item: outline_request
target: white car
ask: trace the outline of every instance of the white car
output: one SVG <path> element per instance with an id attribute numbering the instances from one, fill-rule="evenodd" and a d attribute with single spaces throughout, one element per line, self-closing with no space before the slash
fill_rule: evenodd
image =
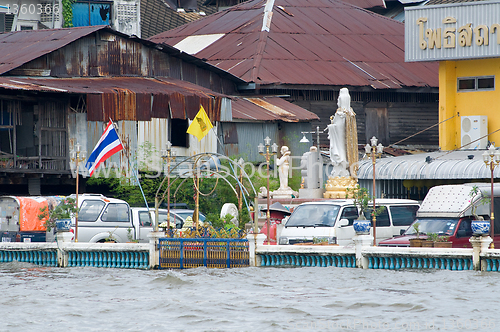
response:
<path id="1" fill-rule="evenodd" d="M 149 208 L 151 219 L 148 217 L 147 212 L 148 209 L 144 207 L 131 207 L 135 227 L 140 227 L 142 233 L 147 231 L 147 229 L 151 232 L 152 228 L 151 221 L 155 220 L 155 208 Z M 195 210 L 183 209 L 170 209 L 171 226 L 178 229 L 182 228 L 187 217 L 192 216 Z M 168 210 L 163 208 L 158 210 L 159 212 L 159 224 L 167 222 Z M 199 215 L 200 221 L 205 221 L 206 217 L 201 212 Z"/>
<path id="2" fill-rule="evenodd" d="M 321 240 L 326 240 L 331 244 L 338 244 L 343 246 L 353 244 L 353 238 L 355 234 L 353 226 L 354 220 L 359 219 L 359 212 L 352 199 L 334 200 L 304 203 L 295 208 L 293 212 L 288 219 L 279 237 L 279 244 L 283 245 L 308 242 L 312 242 L 316 239 Z M 386 208 L 376 219 L 376 226 L 377 242 L 389 238 L 401 235 L 415 219 L 419 205 L 417 201 L 404 199 L 378 199 L 376 202 L 377 206 L 386 206 Z M 368 212 L 365 218 L 370 219 L 370 212 Z"/>

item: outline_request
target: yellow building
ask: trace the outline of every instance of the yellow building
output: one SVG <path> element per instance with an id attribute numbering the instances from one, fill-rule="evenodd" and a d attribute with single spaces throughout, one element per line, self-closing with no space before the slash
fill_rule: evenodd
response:
<path id="1" fill-rule="evenodd" d="M 490 141 L 500 145 L 500 103 L 500 90 L 496 88 L 496 82 L 500 74 L 500 2 L 495 1 L 478 2 L 416 7 L 406 10 L 405 31 L 405 61 L 439 61 L 439 119 L 441 123 L 439 129 L 439 145 L 441 150 L 470 149 L 485 149 Z"/>

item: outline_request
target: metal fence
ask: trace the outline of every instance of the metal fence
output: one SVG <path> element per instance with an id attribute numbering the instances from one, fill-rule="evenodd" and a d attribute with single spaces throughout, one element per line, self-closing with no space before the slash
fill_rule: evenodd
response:
<path id="1" fill-rule="evenodd" d="M 210 268 L 222 268 L 245 267 L 249 266 L 249 253 L 248 240 L 244 239 L 197 238 L 161 238 L 159 242 L 160 259 L 159 266 L 160 269 L 177 269 L 192 268 L 204 266 Z"/>

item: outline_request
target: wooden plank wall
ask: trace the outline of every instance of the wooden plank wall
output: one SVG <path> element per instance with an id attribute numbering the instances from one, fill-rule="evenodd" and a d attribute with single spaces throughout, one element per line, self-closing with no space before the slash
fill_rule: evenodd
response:
<path id="1" fill-rule="evenodd" d="M 378 135 L 385 146 L 395 143 L 408 137 L 433 125 L 438 123 L 438 102 L 421 103 L 405 102 L 375 103 L 351 102 L 351 106 L 356 114 L 358 133 L 358 140 L 359 144 L 366 144 L 374 133 Z M 316 126 L 320 125 L 320 131 L 323 131 L 330 122 L 330 116 L 335 113 L 337 106 L 336 102 L 330 101 L 319 101 L 299 100 L 294 103 L 315 113 L 320 117 L 320 121 L 312 122 L 311 131 L 316 130 Z M 400 143 L 397 145 L 414 145 L 437 146 L 439 137 L 438 126 L 433 128 Z M 326 132 L 319 135 L 321 146 L 328 147 L 329 141 Z M 368 115 L 376 109 L 378 109 L 376 118 L 375 114 Z M 382 110 L 387 108 L 387 112 Z M 385 127 L 385 131 L 380 129 Z"/>

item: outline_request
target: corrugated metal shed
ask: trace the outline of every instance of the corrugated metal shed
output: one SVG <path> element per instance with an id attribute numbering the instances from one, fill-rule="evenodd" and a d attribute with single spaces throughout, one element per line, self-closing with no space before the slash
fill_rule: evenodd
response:
<path id="1" fill-rule="evenodd" d="M 187 23 L 204 17 L 214 13 L 217 11 L 215 6 L 204 6 L 204 0 L 198 0 L 197 5 L 199 11 L 195 12 L 178 12 L 175 7 L 171 7 L 167 2 L 160 0 L 143 0 L 140 2 L 141 18 L 141 38 L 147 38 L 159 33 L 172 29 Z"/>
<path id="2" fill-rule="evenodd" d="M 168 76 L 192 82 L 218 92 L 231 93 L 235 90 L 235 84 L 245 84 L 243 80 L 200 59 L 167 45 L 158 45 L 149 41 L 115 31 L 108 26 L 83 27 L 59 29 L 27 30 L 0 34 L 0 75 L 7 74 L 18 76 L 46 76 L 65 77 L 98 76 Z M 44 54 L 51 58 L 43 58 Z M 141 49 L 141 44 L 146 46 Z"/>
<path id="3" fill-rule="evenodd" d="M 173 46 L 182 41 L 188 44 L 190 37 L 201 35 L 224 34 L 224 36 L 193 54 L 249 82 L 253 82 L 263 85 L 312 85 L 334 85 L 371 87 L 375 89 L 398 89 L 404 87 L 438 87 L 438 63 L 404 63 L 404 27 L 402 23 L 337 0 L 311 1 L 285 0 L 275 0 L 272 9 L 272 17 L 268 30 L 263 19 L 266 1 L 252 0 L 175 29 L 153 36 L 150 40 L 159 43 L 164 43 Z"/>
<path id="4" fill-rule="evenodd" d="M 287 101 L 278 97 L 243 98 L 239 97 L 233 97 L 232 100 L 233 116 L 233 120 L 240 121 L 273 121 L 296 122 L 302 122 L 306 121 L 319 120 L 317 115 Z"/>
<path id="5" fill-rule="evenodd" d="M 172 118 L 194 118 L 199 109 L 201 103 L 212 121 L 220 121 L 221 99 L 225 96 L 191 83 L 179 80 L 163 77 L 151 78 L 129 77 L 83 78 L 24 78 L 0 77 L 0 88 L 29 91 L 35 91 L 83 94 L 87 94 L 87 121 L 104 121 L 111 117 L 114 121 L 127 120 L 140 120 L 147 121 L 151 119 L 151 112 L 157 118 L 168 118 L 171 112 Z"/>
<path id="6" fill-rule="evenodd" d="M 300 143 L 301 136 L 300 132 L 310 131 L 310 124 L 306 122 L 291 123 L 287 122 L 283 123 L 259 122 L 252 123 L 248 122 L 225 123 L 224 121 L 221 125 L 221 132 L 224 150 L 220 152 L 230 156 L 236 155 L 243 158 L 245 161 L 254 162 L 262 162 L 266 159 L 258 153 L 257 147 L 260 143 L 264 144 L 264 138 L 270 137 L 272 142 L 280 146 L 287 145 L 292 153 L 292 161 L 295 168 L 300 162 L 300 158 L 305 152 L 309 151 L 310 144 Z M 308 134 L 310 141 L 311 136 Z"/>
<path id="7" fill-rule="evenodd" d="M 5 73 L 25 63 L 67 45 L 83 37 L 103 29 L 103 26 L 96 26 L 92 27 L 72 28 L 69 32 L 68 29 L 34 30 L 28 30 L 17 32 L 13 32 L 0 34 L 0 74 Z"/>
<path id="8" fill-rule="evenodd" d="M 193 119 L 202 104 L 213 122 L 233 119 L 241 121 L 269 121 L 302 122 L 320 119 L 316 115 L 279 97 L 258 97 L 246 98 L 225 96 L 188 82 L 165 77 L 149 78 L 126 77 L 88 78 L 36 78 L 0 77 L 0 88 L 16 90 L 64 93 L 87 94 L 87 121 L 106 121 L 111 117 L 114 121 L 129 120 L 149 121 L 153 118 L 188 118 Z M 224 118 L 221 119 L 222 100 L 226 100 L 224 104 Z M 230 97 L 233 102 L 227 102 Z"/>
<path id="9" fill-rule="evenodd" d="M 407 180 L 430 179 L 489 179 L 491 176 L 491 170 L 483 163 L 482 155 L 485 150 L 459 150 L 451 152 L 435 152 L 377 159 L 375 170 L 376 180 Z M 359 180 L 373 179 L 373 169 L 371 160 L 361 160 L 358 174 Z M 500 178 L 500 169 L 498 166 L 494 171 L 494 178 Z"/>

